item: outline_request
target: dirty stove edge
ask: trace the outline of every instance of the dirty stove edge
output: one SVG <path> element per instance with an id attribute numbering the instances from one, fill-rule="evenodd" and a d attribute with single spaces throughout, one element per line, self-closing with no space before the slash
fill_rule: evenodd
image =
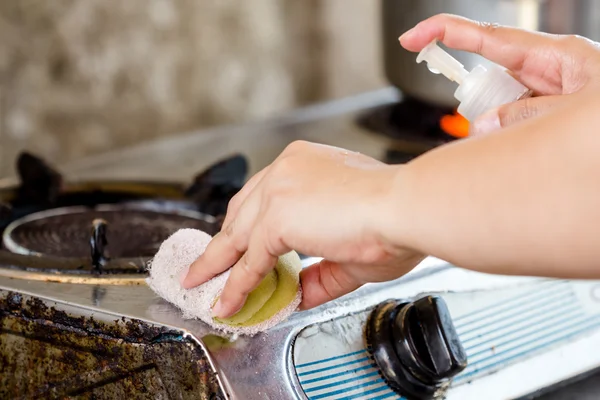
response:
<path id="1" fill-rule="evenodd" d="M 383 284 L 370 284 L 347 296 L 312 310 L 296 313 L 288 320 L 269 331 L 250 338 L 242 337 L 232 342 L 220 340 L 218 334 L 197 321 L 183 320 L 177 310 L 156 297 L 146 285 L 134 286 L 107 285 L 101 286 L 38 282 L 0 277 L 0 291 L 11 291 L 33 296 L 54 303 L 56 307 L 85 315 L 94 315 L 117 319 L 124 317 L 143 321 L 150 324 L 178 330 L 196 341 L 207 354 L 213 368 L 218 372 L 220 383 L 233 399 L 289 398 L 291 392 L 297 400 L 307 398 L 298 377 L 294 359 L 294 342 L 308 326 L 344 319 L 353 314 L 360 314 L 389 298 L 414 298 L 423 294 L 442 293 L 450 296 L 454 293 L 482 293 L 521 287 L 548 281 L 544 279 L 515 277 L 498 277 L 459 269 L 434 258 L 428 258 L 414 271 L 397 281 Z M 577 376 L 600 366 L 600 354 L 589 349 L 600 347 L 600 332 L 594 331 L 577 339 L 489 375 L 478 378 L 470 384 L 459 386 L 448 393 L 448 400 L 477 398 L 483 387 L 486 393 L 496 387 L 499 400 L 510 391 L 511 398 L 519 397 Z M 527 382 L 506 387 L 505 380 L 530 375 L 533 370 L 539 373 L 528 377 Z M 99 288 L 104 290 L 102 299 L 95 298 Z M 577 361 L 567 358 L 568 354 L 579 354 Z M 273 376 L 280 376 L 285 370 L 285 379 L 273 379 Z M 249 376 L 240 377 L 240 371 L 246 371 Z"/>

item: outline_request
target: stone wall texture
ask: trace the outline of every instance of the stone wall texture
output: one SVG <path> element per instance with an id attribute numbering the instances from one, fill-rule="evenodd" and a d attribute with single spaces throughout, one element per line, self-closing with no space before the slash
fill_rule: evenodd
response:
<path id="1" fill-rule="evenodd" d="M 15 155 L 24 148 L 46 156 L 52 163 L 62 163 L 148 140 L 217 124 L 241 122 L 274 115 L 298 106 L 386 86 L 382 75 L 379 33 L 379 1 L 358 0 L 65 0 L 5 0 L 0 3 L 0 176 L 12 174 Z"/>

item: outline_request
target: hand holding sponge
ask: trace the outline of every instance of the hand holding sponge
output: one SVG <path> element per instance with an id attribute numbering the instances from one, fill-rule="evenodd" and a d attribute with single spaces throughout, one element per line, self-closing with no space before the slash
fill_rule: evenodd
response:
<path id="1" fill-rule="evenodd" d="M 197 318 L 217 329 L 231 334 L 252 335 L 270 328 L 286 319 L 297 309 L 302 297 L 299 275 L 302 268 L 298 254 L 292 251 L 280 257 L 276 266 L 250 294 L 241 310 L 230 318 L 218 319 L 212 315 L 212 307 L 216 302 L 229 276 L 230 269 L 197 287 L 190 289 L 183 289 L 180 284 L 180 274 L 204 252 L 212 237 L 203 231 L 192 229 L 181 229 L 164 241 L 150 264 L 148 284 L 153 291 L 166 300 L 178 307 L 183 313 L 184 318 Z"/>

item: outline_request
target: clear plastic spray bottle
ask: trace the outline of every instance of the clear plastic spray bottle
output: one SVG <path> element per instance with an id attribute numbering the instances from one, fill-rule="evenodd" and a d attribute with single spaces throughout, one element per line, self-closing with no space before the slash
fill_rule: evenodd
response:
<path id="1" fill-rule="evenodd" d="M 438 46 L 436 39 L 420 52 L 417 58 L 417 63 L 426 62 L 430 71 L 437 74 L 441 73 L 450 80 L 456 82 L 459 86 L 453 95 L 460 103 L 457 111 L 471 123 L 485 112 L 503 105 L 531 96 L 532 91 L 512 77 L 506 70 L 496 65 L 487 68 L 479 64 L 469 73 L 460 62 Z"/>

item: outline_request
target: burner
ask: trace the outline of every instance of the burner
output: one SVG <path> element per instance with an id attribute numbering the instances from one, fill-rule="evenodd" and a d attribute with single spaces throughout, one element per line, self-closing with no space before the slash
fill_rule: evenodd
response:
<path id="1" fill-rule="evenodd" d="M 357 123 L 365 129 L 374 133 L 391 139 L 392 143 L 384 161 L 391 163 L 405 163 L 419 155 L 436 147 L 457 139 L 456 127 L 463 128 L 457 123 L 462 117 L 456 115 L 454 110 L 429 104 L 412 98 L 405 98 L 398 102 L 370 110 L 358 118 Z M 452 129 L 452 135 L 446 132 L 449 125 Z"/>
<path id="2" fill-rule="evenodd" d="M 120 258 L 151 257 L 156 253 L 161 243 L 178 229 L 185 228 L 193 228 L 211 232 L 214 228 L 204 215 L 193 212 L 182 212 L 178 214 L 104 206 L 91 210 L 84 207 L 62 208 L 31 214 L 12 223 L 3 233 L 3 243 L 8 250 L 18 254 L 42 257 L 47 256 L 70 258 L 81 258 L 88 257 L 95 247 L 105 259 Z M 103 239 L 93 238 L 94 234 L 98 235 Z"/>
<path id="3" fill-rule="evenodd" d="M 0 244 L 0 269 L 25 271 L 29 280 L 33 273 L 43 274 L 77 275 L 94 273 L 111 274 L 135 274 L 141 277 L 146 270 L 146 263 L 157 251 L 161 243 L 180 228 L 196 228 L 213 235 L 220 229 L 229 200 L 239 191 L 245 181 L 248 168 L 246 159 L 238 154 L 219 161 L 197 175 L 190 184 L 162 182 L 110 181 L 69 181 L 43 160 L 31 154 L 22 153 L 17 162 L 21 182 L 18 186 L 0 187 L 0 230 L 2 237 Z"/>

